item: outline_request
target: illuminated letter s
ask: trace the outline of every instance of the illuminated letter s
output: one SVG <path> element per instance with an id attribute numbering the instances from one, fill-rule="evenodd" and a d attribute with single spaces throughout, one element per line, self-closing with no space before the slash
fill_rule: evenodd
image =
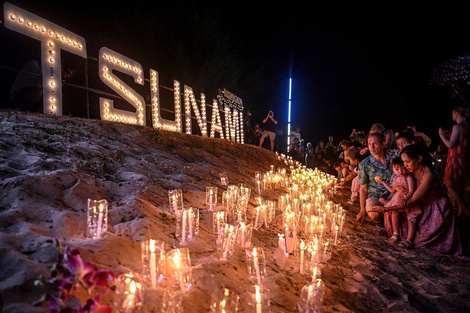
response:
<path id="1" fill-rule="evenodd" d="M 99 69 L 100 79 L 135 108 L 136 112 L 131 112 L 114 108 L 112 100 L 100 97 L 100 111 L 102 120 L 107 120 L 131 124 L 146 125 L 145 103 L 143 97 L 137 93 L 115 75 L 112 72 L 114 69 L 133 77 L 135 82 L 142 86 L 144 82 L 142 67 L 139 63 L 116 52 L 108 48 L 102 47 L 99 53 Z"/>

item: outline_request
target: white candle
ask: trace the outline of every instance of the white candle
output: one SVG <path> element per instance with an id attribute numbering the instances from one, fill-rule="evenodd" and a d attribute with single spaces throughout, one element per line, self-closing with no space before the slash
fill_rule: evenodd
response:
<path id="1" fill-rule="evenodd" d="M 227 256 L 229 248 L 231 238 L 233 230 L 233 226 L 231 224 L 225 243 L 224 252 L 222 258 L 222 260 L 227 260 Z"/>
<path id="2" fill-rule="evenodd" d="M 342 235 L 343 227 L 345 220 L 345 215 L 343 215 L 341 219 L 340 228 L 340 235 Z"/>
<path id="3" fill-rule="evenodd" d="M 216 216 L 217 220 L 217 232 L 219 235 L 221 231 L 220 226 L 220 212 L 218 212 Z"/>
<path id="4" fill-rule="evenodd" d="M 320 238 L 320 242 L 322 242 L 323 234 L 323 224 L 320 225 L 321 229 Z"/>
<path id="5" fill-rule="evenodd" d="M 308 290 L 307 305 L 306 312 L 310 312 L 310 304 L 312 300 L 313 294 L 313 289 L 314 287 L 312 283 L 311 286 L 310 284 Z"/>
<path id="6" fill-rule="evenodd" d="M 325 242 L 325 247 L 323 253 L 323 258 L 327 257 L 326 256 L 328 244 L 328 241 Z M 327 259 L 323 259 L 323 262 L 327 261 L 325 260 Z"/>
<path id="7" fill-rule="evenodd" d="M 173 202 L 173 206 L 174 212 L 176 215 L 177 209 L 177 199 L 176 195 L 174 195 L 172 196 Z"/>
<path id="8" fill-rule="evenodd" d="M 245 247 L 245 223 L 241 223 L 240 225 L 241 229 L 241 234 L 240 243 L 241 247 Z"/>
<path id="9" fill-rule="evenodd" d="M 295 224 L 294 223 L 293 230 L 293 237 L 294 245 L 294 249 L 296 249 L 297 237 L 297 228 Z"/>
<path id="10" fill-rule="evenodd" d="M 179 250 L 178 249 L 174 255 L 173 260 L 175 265 L 176 271 L 176 277 L 177 281 L 179 281 L 180 288 L 183 294 L 185 291 L 185 286 L 182 275 L 181 270 L 180 260 L 181 258 Z"/>
<path id="11" fill-rule="evenodd" d="M 103 211 L 103 205 L 102 202 L 99 206 L 98 223 L 97 227 L 97 231 L 96 238 L 100 238 L 101 236 L 102 229 Z"/>
<path id="12" fill-rule="evenodd" d="M 255 285 L 256 293 L 256 313 L 262 313 L 262 305 L 261 300 L 260 287 L 259 285 Z"/>
<path id="13" fill-rule="evenodd" d="M 133 310 L 132 309 L 134 308 L 135 304 L 134 305 L 135 299 L 136 286 L 134 281 L 132 281 L 130 285 L 130 288 L 129 293 L 126 297 L 123 304 L 123 309 L 125 309 L 126 311 L 124 312 L 127 312 L 127 309 Z"/>
<path id="14" fill-rule="evenodd" d="M 300 272 L 302 275 L 304 271 L 303 271 L 304 255 L 304 243 L 305 242 L 301 241 L 300 250 Z"/>
<path id="15" fill-rule="evenodd" d="M 213 211 L 212 210 L 212 194 L 213 192 L 211 188 L 209 192 L 210 201 L 209 210 Z"/>
<path id="16" fill-rule="evenodd" d="M 313 272 L 312 281 L 315 282 L 317 274 L 317 266 L 315 266 L 313 270 Z"/>
<path id="17" fill-rule="evenodd" d="M 185 245 L 186 243 L 186 227 L 187 215 L 187 211 L 185 210 L 183 210 L 182 223 L 182 230 L 181 241 L 181 245 Z"/>
<path id="18" fill-rule="evenodd" d="M 337 244 L 338 232 L 338 225 L 336 225 L 335 228 L 335 240 L 334 244 L 336 245 Z"/>
<path id="19" fill-rule="evenodd" d="M 289 230 L 287 226 L 287 223 L 285 226 L 285 251 L 287 255 L 288 253 L 288 234 Z"/>
<path id="20" fill-rule="evenodd" d="M 189 213 L 188 223 L 189 227 L 188 240 L 191 241 L 192 241 L 193 237 L 193 229 L 194 215 L 191 208 L 190 210 L 189 208 L 188 215 Z"/>
<path id="21" fill-rule="evenodd" d="M 263 210 L 264 215 L 264 219 L 266 228 L 268 228 L 268 211 L 270 207 L 265 205 L 263 208 L 264 208 L 264 212 Z"/>
<path id="22" fill-rule="evenodd" d="M 150 259 L 150 273 L 152 288 L 156 288 L 157 283 L 156 274 L 156 267 L 155 240 L 150 239 L 149 241 Z"/>
<path id="23" fill-rule="evenodd" d="M 259 263 L 257 255 L 257 249 L 256 246 L 253 250 L 254 264 L 257 281 L 258 286 L 261 286 L 261 278 L 260 274 Z"/>
<path id="24" fill-rule="evenodd" d="M 255 227 L 255 229 L 258 229 L 259 213 L 260 206 L 259 208 L 259 205 L 256 209 L 257 213 L 256 211 Z"/>

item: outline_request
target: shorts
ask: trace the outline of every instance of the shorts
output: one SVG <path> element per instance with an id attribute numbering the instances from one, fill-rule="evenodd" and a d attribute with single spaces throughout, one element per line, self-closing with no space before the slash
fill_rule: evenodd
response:
<path id="1" fill-rule="evenodd" d="M 276 135 L 275 132 L 265 130 L 264 132 L 263 130 L 263 135 L 264 137 L 269 136 L 270 140 L 273 141 L 274 141 Z"/>

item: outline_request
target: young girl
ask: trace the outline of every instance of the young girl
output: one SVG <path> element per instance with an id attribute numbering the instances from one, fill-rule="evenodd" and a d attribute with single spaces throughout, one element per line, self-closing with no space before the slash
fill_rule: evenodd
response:
<path id="1" fill-rule="evenodd" d="M 392 186 L 391 186 L 379 177 L 375 178 L 378 183 L 382 183 L 386 188 L 386 189 L 392 193 L 391 199 L 386 202 L 384 206 L 384 212 L 392 212 L 392 224 L 393 234 L 389 241 L 394 243 L 398 243 L 400 239 L 399 237 L 400 213 L 406 211 L 401 209 L 405 206 L 407 201 L 412 197 L 416 189 L 416 182 L 413 176 L 407 171 L 401 158 L 399 157 L 393 159 L 391 163 L 395 176 L 392 182 Z M 406 209 L 408 225 L 408 232 L 407 241 L 412 242 L 416 233 L 417 218 L 422 212 L 419 206 Z M 395 209 L 391 209 L 394 205 Z"/>

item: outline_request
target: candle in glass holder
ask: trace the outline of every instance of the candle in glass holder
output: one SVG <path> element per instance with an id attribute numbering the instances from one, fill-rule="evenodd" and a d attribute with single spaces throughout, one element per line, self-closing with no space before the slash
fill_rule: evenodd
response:
<path id="1" fill-rule="evenodd" d="M 260 285 L 255 285 L 256 293 L 256 313 L 262 313 L 262 306 L 260 290 Z"/>
<path id="2" fill-rule="evenodd" d="M 258 229 L 259 216 L 259 212 L 260 208 L 259 205 L 256 209 L 256 215 L 254 229 Z"/>
<path id="3" fill-rule="evenodd" d="M 101 236 L 102 229 L 103 211 L 103 205 L 104 204 L 100 203 L 99 208 L 98 222 L 97 229 L 97 238 L 100 238 Z"/>
<path id="4" fill-rule="evenodd" d="M 106 232 L 107 228 L 108 211 L 108 207 L 107 200 L 96 200 L 88 199 L 87 208 L 87 237 L 94 239 L 99 239 Z"/>
<path id="5" fill-rule="evenodd" d="M 153 239 L 149 240 L 150 256 L 150 270 L 151 282 L 152 288 L 156 288 L 157 284 L 157 277 L 156 270 L 157 266 L 156 262 L 155 245 L 155 240 L 151 240 Z"/>
<path id="6" fill-rule="evenodd" d="M 256 277 L 258 286 L 261 286 L 261 278 L 259 264 L 258 256 L 257 251 L 257 247 L 253 248 L 253 259 L 255 270 Z"/>
<path id="7" fill-rule="evenodd" d="M 337 224 L 335 227 L 335 238 L 334 245 L 338 244 L 337 243 L 338 233 L 339 228 Z"/>
<path id="8" fill-rule="evenodd" d="M 180 244 L 182 245 L 186 245 L 186 231 L 187 215 L 187 211 L 185 210 L 183 210 L 182 214 L 182 231 L 181 240 Z"/>
<path id="9" fill-rule="evenodd" d="M 206 204 L 208 208 L 208 210 L 213 211 L 214 206 L 218 205 L 217 204 L 217 187 L 206 187 Z"/>
<path id="10" fill-rule="evenodd" d="M 133 309 L 135 304 L 135 298 L 136 286 L 134 281 L 132 281 L 130 285 L 129 293 L 124 301 L 123 305 L 123 309 L 126 310 Z"/>
<path id="11" fill-rule="evenodd" d="M 300 273 L 303 274 L 304 272 L 303 268 L 304 266 L 304 242 L 302 239 L 300 246 Z"/>
<path id="12" fill-rule="evenodd" d="M 116 285 L 115 291 L 116 295 L 114 304 L 118 312 L 127 313 L 132 313 L 141 312 L 142 307 L 143 303 L 142 285 L 132 273 L 124 273 L 116 276 Z"/>
<path id="13" fill-rule="evenodd" d="M 230 226 L 227 237 L 225 241 L 225 245 L 223 254 L 221 259 L 223 260 L 227 260 L 228 253 L 230 248 L 230 244 L 232 239 L 233 227 L 231 224 Z"/>

